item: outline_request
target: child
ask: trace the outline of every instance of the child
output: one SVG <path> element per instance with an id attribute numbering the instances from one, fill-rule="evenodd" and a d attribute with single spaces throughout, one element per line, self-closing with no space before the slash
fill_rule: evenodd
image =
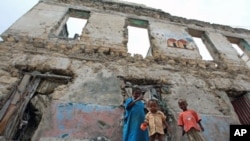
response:
<path id="1" fill-rule="evenodd" d="M 125 110 L 125 114 L 123 132 L 123 141 L 148 141 L 148 132 L 147 130 L 145 131 L 140 130 L 140 125 L 144 120 L 145 116 L 144 107 L 143 97 L 141 89 L 139 87 L 135 87 L 132 91 L 132 95 L 133 97 L 126 99 L 125 104 L 124 102 Z"/>
<path id="2" fill-rule="evenodd" d="M 149 135 L 150 141 L 155 141 L 158 137 L 158 141 L 164 141 L 164 128 L 168 128 L 168 125 L 166 121 L 166 117 L 163 112 L 160 111 L 159 108 L 157 100 L 153 99 L 150 99 L 148 102 L 148 106 L 149 112 L 146 114 L 144 123 L 142 123 L 142 128 L 146 126 L 149 126 Z"/>
<path id="3" fill-rule="evenodd" d="M 193 110 L 187 109 L 187 105 L 188 105 L 186 100 L 184 99 L 179 99 L 178 102 L 179 107 L 184 111 L 180 113 L 178 119 L 178 125 L 182 127 L 182 137 L 186 132 L 188 137 L 189 141 L 205 141 L 200 132 L 200 130 L 204 131 L 204 129 L 201 123 L 201 119 L 197 113 L 197 112 Z"/>

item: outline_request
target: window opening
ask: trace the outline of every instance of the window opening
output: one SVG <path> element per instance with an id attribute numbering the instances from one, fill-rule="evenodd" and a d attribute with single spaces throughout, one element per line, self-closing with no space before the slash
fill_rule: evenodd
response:
<path id="1" fill-rule="evenodd" d="M 60 37 L 68 38 L 73 39 L 77 39 L 79 40 L 82 33 L 82 31 L 87 23 L 88 19 L 90 15 L 90 12 L 77 10 L 71 9 L 68 12 L 66 17 L 67 17 L 66 21 L 63 26 L 59 34 Z"/>
<path id="2" fill-rule="evenodd" d="M 243 51 L 241 49 L 237 44 L 231 43 L 232 46 L 241 57 L 243 55 Z"/>
<path id="3" fill-rule="evenodd" d="M 213 60 L 213 58 L 207 48 L 205 44 L 202 39 L 202 36 L 205 34 L 203 33 L 205 32 L 196 30 L 190 29 L 188 29 L 188 33 L 191 35 L 193 40 L 198 48 L 199 52 L 202 57 L 202 60 Z"/>
<path id="4" fill-rule="evenodd" d="M 128 53 L 131 53 L 132 56 L 136 55 L 134 54 L 139 54 L 143 56 L 143 58 L 151 54 L 150 51 L 150 44 L 148 31 L 147 26 L 148 26 L 148 22 L 143 20 L 131 19 L 129 19 L 128 22 L 129 22 L 128 31 L 128 41 L 127 45 L 128 49 Z"/>
<path id="5" fill-rule="evenodd" d="M 87 21 L 88 20 L 84 19 L 77 18 L 71 17 L 70 16 L 67 22 L 68 34 L 68 38 L 70 38 L 79 39 L 81 34 L 82 34 L 82 30 L 85 26 L 87 22 Z"/>
<path id="6" fill-rule="evenodd" d="M 232 47 L 237 53 L 240 58 L 246 62 L 249 61 L 249 58 L 247 54 L 245 53 L 244 53 L 243 49 L 247 46 L 248 46 L 245 42 L 244 40 L 237 38 L 231 37 L 227 37 L 228 41 L 230 42 Z"/>
<path id="7" fill-rule="evenodd" d="M 206 47 L 201 38 L 193 37 L 194 42 L 196 43 L 199 50 L 200 55 L 202 56 L 202 60 L 213 60 L 213 59 Z"/>

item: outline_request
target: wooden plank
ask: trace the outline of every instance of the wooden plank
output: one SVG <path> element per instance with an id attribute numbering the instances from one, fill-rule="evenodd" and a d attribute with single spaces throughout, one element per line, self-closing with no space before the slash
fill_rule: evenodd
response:
<path id="1" fill-rule="evenodd" d="M 8 113 L 7 111 L 0 123 L 0 135 L 3 135 L 3 133 L 7 124 L 9 121 L 9 120 L 13 114 L 16 110 L 17 109 L 15 105 L 10 105 L 8 109 Z"/>
<path id="2" fill-rule="evenodd" d="M 14 137 L 18 129 L 19 130 L 20 128 L 20 122 L 22 121 L 18 120 L 22 118 L 17 114 L 14 114 L 6 125 L 6 127 L 4 133 L 5 139 L 9 141 L 10 140 Z M 12 121 L 20 121 L 18 122 L 10 122 Z M 16 140 L 14 141 L 18 141 L 20 140 Z"/>
<path id="3" fill-rule="evenodd" d="M 37 73 L 32 74 L 36 77 L 47 78 L 63 79 L 69 80 L 73 78 L 68 76 L 59 75 L 48 73 L 43 74 L 39 73 L 35 74 Z"/>
<path id="4" fill-rule="evenodd" d="M 21 94 L 23 92 L 29 83 L 30 81 L 31 75 L 29 74 L 25 74 L 20 84 L 19 83 L 18 89 L 20 92 Z"/>
<path id="5" fill-rule="evenodd" d="M 1 121 L 8 108 L 10 104 L 11 99 L 9 99 L 4 105 L 0 112 L 0 121 Z"/>
<path id="6" fill-rule="evenodd" d="M 72 77 L 58 75 L 46 73 L 47 74 L 42 74 L 39 72 L 35 72 L 31 73 L 26 73 L 17 88 L 12 94 L 10 99 L 8 100 L 4 106 L 3 110 L 0 111 L 0 136 L 4 134 L 8 138 L 12 138 L 14 135 L 22 119 L 22 117 L 26 108 L 26 107 L 30 100 L 33 96 L 35 94 L 36 90 L 40 83 L 42 78 L 50 78 L 63 79 L 70 80 L 71 78 Z M 32 76 L 32 81 L 31 79 Z"/>
<path id="7" fill-rule="evenodd" d="M 19 125 L 22 119 L 23 115 L 28 103 L 35 93 L 37 88 L 39 85 L 41 81 L 41 78 L 37 77 L 38 78 L 34 77 L 33 78 L 30 82 L 26 89 L 27 89 L 22 95 L 25 97 L 21 99 L 21 101 L 15 106 L 19 107 L 15 110 L 15 114 L 12 113 L 10 113 L 14 115 L 9 115 L 8 118 L 12 120 L 10 120 L 4 121 L 4 122 L 2 126 L 0 122 L 0 124 L 1 128 L 5 128 L 5 133 L 4 133 L 6 138 L 9 139 L 13 138 L 13 135 L 14 137 L 16 131 L 19 127 Z M 0 129 L 0 133 L 1 135 L 1 130 L 4 130 L 2 129 Z M 9 114 L 9 109 L 8 112 Z M 7 125 L 7 129 L 6 127 Z"/>
<path id="8" fill-rule="evenodd" d="M 17 86 L 15 86 L 12 90 L 10 96 L 10 97 L 6 103 L 5 103 L 3 107 L 5 108 L 2 108 L 0 112 L 1 114 L 1 116 L 0 121 L 1 121 L 8 108 L 11 103 L 12 100 L 14 96 L 15 91 L 16 93 Z"/>
<path id="9" fill-rule="evenodd" d="M 14 98 L 12 99 L 11 104 L 15 104 L 14 105 L 19 101 L 21 97 L 21 93 L 17 91 L 14 93 Z"/>
<path id="10" fill-rule="evenodd" d="M 11 104 L 15 104 L 19 101 L 22 96 L 22 95 L 24 92 L 24 91 L 29 83 L 30 81 L 31 75 L 27 74 L 25 74 L 25 75 L 17 88 L 18 88 L 15 93 L 14 96 L 13 101 L 12 99 Z"/>

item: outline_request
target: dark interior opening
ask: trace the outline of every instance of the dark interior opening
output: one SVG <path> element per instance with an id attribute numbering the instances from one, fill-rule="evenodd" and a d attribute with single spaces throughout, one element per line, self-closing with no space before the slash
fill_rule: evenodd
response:
<path id="1" fill-rule="evenodd" d="M 31 139 L 38 126 L 40 122 L 42 117 L 42 113 L 30 102 L 29 102 L 25 110 L 22 118 L 21 123 L 18 130 L 17 131 L 13 139 L 13 140 L 26 141 L 31 141 Z"/>
<path id="2" fill-rule="evenodd" d="M 246 91 L 229 90 L 227 91 L 226 92 L 230 98 L 235 112 L 238 116 L 239 120 L 242 125 L 250 125 L 250 92 Z"/>

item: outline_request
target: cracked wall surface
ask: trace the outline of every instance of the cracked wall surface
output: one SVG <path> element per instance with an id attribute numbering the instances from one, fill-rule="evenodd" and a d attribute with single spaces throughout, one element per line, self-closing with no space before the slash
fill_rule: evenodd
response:
<path id="1" fill-rule="evenodd" d="M 38 71 L 43 72 L 51 72 L 72 77 L 72 82 L 56 87 L 51 94 L 40 95 L 30 101 L 41 110 L 42 118 L 31 140 L 47 141 L 51 139 L 58 140 L 103 140 L 120 141 L 122 136 L 122 128 L 119 123 L 124 110 L 120 107 L 123 99 L 122 92 L 124 80 L 145 80 L 148 85 L 169 85 L 169 93 L 163 93 L 162 97 L 167 104 L 173 119 L 169 122 L 174 132 L 173 137 L 174 141 L 182 140 L 180 130 L 176 124 L 177 115 L 181 111 L 176 103 L 179 98 L 186 98 L 189 104 L 189 108 L 195 109 L 202 117 L 203 123 L 206 128 L 204 135 L 207 140 L 229 140 L 229 124 L 241 124 L 231 103 L 232 99 L 250 91 L 250 63 L 249 59 L 245 61 L 239 57 L 226 37 L 228 36 L 240 39 L 245 41 L 247 47 L 242 50 L 249 56 L 250 31 L 216 24 L 176 17 L 162 11 L 139 5 L 132 5 L 128 3 L 120 3 L 109 1 L 93 0 L 40 0 L 38 4 L 17 21 L 1 35 L 4 41 L 0 43 L 0 105 L 3 109 L 5 103 L 9 98 L 10 93 L 15 85 L 22 79 L 22 72 Z M 148 21 L 148 28 L 152 54 L 143 59 L 141 55 L 131 56 L 127 51 L 128 32 L 127 27 L 130 18 Z M 61 38 L 58 35 L 67 17 L 67 11 L 70 9 L 89 11 L 90 15 L 87 23 L 82 32 L 80 40 Z M 203 60 L 187 29 L 202 32 L 204 40 L 214 60 L 210 61 Z M 170 38 L 179 40 L 184 39 L 189 42 L 193 49 L 185 48 L 170 47 L 166 40 Z M 227 91 L 234 91 L 231 95 Z M 135 84 L 140 85 L 141 81 Z M 1 136 L 6 136 L 3 132 Z"/>

